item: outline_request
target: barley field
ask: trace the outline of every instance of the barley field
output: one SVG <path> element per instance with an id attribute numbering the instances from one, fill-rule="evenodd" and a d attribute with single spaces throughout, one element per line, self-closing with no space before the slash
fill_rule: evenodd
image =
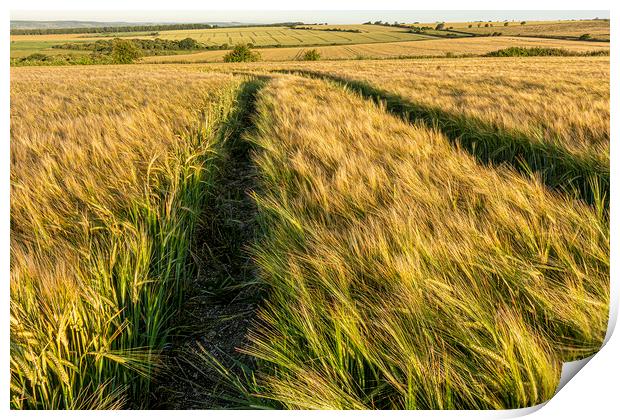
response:
<path id="1" fill-rule="evenodd" d="M 168 340 L 170 321 L 182 296 L 183 284 L 192 273 L 187 263 L 191 236 L 212 181 L 213 163 L 223 136 L 218 127 L 232 113 L 238 82 L 229 76 L 191 72 L 178 79 L 179 72 L 166 69 L 92 68 L 52 70 L 32 68 L 11 72 L 11 405 L 16 408 L 113 408 L 122 406 L 131 398 L 140 400 L 148 390 L 148 377 L 155 368 L 157 352 Z"/>
<path id="2" fill-rule="evenodd" d="M 609 51 L 609 43 L 599 42 L 587 42 L 564 40 L 509 37 L 489 37 L 488 38 L 426 39 L 414 41 L 328 46 L 311 47 L 320 52 L 322 58 L 326 60 L 333 60 L 414 57 L 457 55 L 480 55 L 501 49 L 515 46 L 524 47 L 561 48 L 576 52 Z M 187 54 L 145 57 L 140 60 L 145 63 L 182 63 L 221 62 L 227 51 L 206 51 Z M 258 50 L 263 61 L 290 61 L 299 60 L 310 47 L 295 47 L 293 48 L 265 48 Z"/>
<path id="3" fill-rule="evenodd" d="M 576 187 L 591 200 L 601 199 L 606 200 L 609 196 L 609 59 L 595 57 L 582 61 L 565 57 L 564 60 L 543 59 L 542 61 L 510 59 L 507 70 L 502 70 L 507 63 L 500 60 L 487 60 L 483 66 L 473 58 L 431 67 L 427 63 L 414 63 L 404 72 L 397 63 L 393 68 L 379 64 L 366 67 L 361 72 L 357 66 L 340 65 L 328 70 L 328 66 L 322 66 L 329 76 L 347 83 L 362 82 L 360 88 L 380 99 L 390 101 L 393 107 L 416 118 L 425 118 L 441 125 L 459 139 L 461 144 L 485 160 L 524 162 L 552 185 L 565 187 L 570 185 Z M 557 102 L 549 102 L 546 98 L 559 83 L 564 87 L 554 95 Z M 489 137 L 480 134 L 493 131 L 498 135 Z M 562 66 L 562 77 L 557 73 Z M 583 64 L 588 63 L 585 71 Z"/>
<path id="4" fill-rule="evenodd" d="M 343 87 L 316 80 L 280 77 L 266 88 L 256 108 L 259 116 L 254 142 L 258 145 L 257 161 L 263 193 L 257 200 L 269 230 L 256 251 L 257 263 L 272 292 L 260 314 L 261 326 L 251 333 L 251 353 L 268 363 L 258 392 L 292 409 L 408 409 L 511 408 L 535 405 L 551 397 L 558 382 L 560 362 L 589 355 L 600 346 L 607 326 L 608 236 L 606 223 L 588 206 L 548 192 L 540 183 L 505 168 L 497 170 L 479 165 L 468 152 L 452 148 L 447 138 L 435 129 L 421 124 L 409 125 Z"/>
<path id="5" fill-rule="evenodd" d="M 413 34 L 401 28 L 383 27 L 366 29 L 364 25 L 347 25 L 345 29 L 357 29 L 362 33 L 328 31 L 322 30 L 326 26 L 316 26 L 317 30 L 293 29 L 287 27 L 251 28 L 230 28 L 222 29 L 166 31 L 159 34 L 163 39 L 182 39 L 188 37 L 193 38 L 208 45 L 219 45 L 225 43 L 232 45 L 239 43 L 251 43 L 258 46 L 265 45 L 315 45 L 369 43 L 397 41 L 407 41 L 428 38 L 422 35 Z M 302 27 L 311 27 L 306 25 Z"/>
<path id="6" fill-rule="evenodd" d="M 302 48 L 261 49 L 262 62 L 220 63 L 224 50 L 173 57 L 188 64 L 174 63 L 172 57 L 146 57 L 134 65 L 11 67 L 11 218 L 10 329 L 11 409 L 208 409 L 219 408 L 312 409 L 500 409 L 529 407 L 549 400 L 556 391 L 563 362 L 589 357 L 600 349 L 607 330 L 609 302 L 610 57 L 446 57 L 446 53 L 479 55 L 511 46 L 559 47 L 578 52 L 609 49 L 609 43 L 505 36 L 367 43 L 316 47 L 323 55 L 318 62 L 299 62 Z M 376 25 L 356 25 L 364 33 L 320 31 L 315 36 L 381 36 L 405 32 Z M 258 38 L 251 28 L 225 29 L 220 32 Z M 307 30 L 263 28 L 297 36 Z M 390 59 L 399 56 L 438 56 L 414 59 Z"/>

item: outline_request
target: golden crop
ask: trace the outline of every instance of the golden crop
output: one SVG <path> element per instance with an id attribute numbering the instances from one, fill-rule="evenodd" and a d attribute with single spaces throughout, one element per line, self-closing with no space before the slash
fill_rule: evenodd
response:
<path id="1" fill-rule="evenodd" d="M 589 34 L 595 39 L 605 40 L 609 41 L 610 37 L 610 24 L 609 20 L 602 20 L 587 20 L 572 21 L 528 21 L 523 25 L 519 22 L 508 22 L 507 26 L 503 25 L 507 22 L 490 22 L 446 23 L 446 26 L 452 26 L 454 29 L 471 33 L 484 34 L 499 32 L 505 35 L 538 36 L 567 36 L 578 37 L 584 34 Z M 494 26 L 485 27 L 487 23 Z"/>
<path id="2" fill-rule="evenodd" d="M 566 190 L 578 190 L 576 194 L 590 202 L 597 201 L 606 206 L 609 196 L 609 57 L 530 57 L 526 58 L 492 58 L 432 59 L 367 61 L 361 65 L 355 61 L 299 63 L 256 63 L 236 67 L 237 71 L 301 72 L 307 76 L 329 78 L 365 91 L 365 95 L 385 102 L 391 111 L 411 120 L 423 119 L 432 125 L 439 125 L 449 136 L 483 161 L 509 164 L 525 172 L 534 172 L 549 186 Z M 226 65 L 212 64 L 204 69 L 222 71 L 230 68 Z"/>
<path id="3" fill-rule="evenodd" d="M 442 60 L 438 61 L 422 60 L 381 62 L 373 61 L 361 66 L 354 62 L 336 63 L 321 63 L 305 68 L 355 80 L 366 81 L 381 89 L 394 93 L 407 100 L 455 114 L 460 114 L 481 119 L 511 130 L 518 130 L 539 141 L 554 142 L 574 153 L 594 156 L 609 166 L 609 88 L 609 57 L 573 58 L 569 57 L 555 58 L 547 57 L 522 59 L 515 58 Z M 288 65 L 280 68 L 301 68 Z"/>
<path id="4" fill-rule="evenodd" d="M 195 236 L 195 226 L 209 216 L 200 213 L 219 178 L 214 175 L 225 162 L 222 146 L 241 107 L 252 114 L 245 133 L 235 133 L 235 142 L 246 142 L 254 148 L 248 173 L 257 174 L 252 196 L 256 201 L 260 237 L 235 249 L 249 249 L 254 266 L 242 269 L 267 291 L 248 334 L 251 345 L 243 350 L 259 361 L 244 378 L 217 368 L 232 385 L 217 389 L 237 389 L 231 399 L 287 408 L 373 409 L 510 408 L 530 406 L 548 400 L 556 390 L 562 363 L 596 353 L 606 333 L 609 301 L 609 160 L 609 57 L 543 57 L 539 58 L 480 58 L 313 62 L 17 68 L 11 70 L 11 405 L 16 408 L 106 408 L 148 405 L 150 376 L 158 369 L 158 352 L 169 340 L 170 322 L 183 298 L 184 284 L 197 275 L 188 260 Z M 255 104 L 240 100 L 240 92 L 259 77 Z M 449 42 L 488 42 L 495 51 L 504 37 Z M 205 355 L 203 368 L 212 375 L 213 355 Z M 576 176 L 588 194 L 568 188 Z M 236 217 L 234 204 L 223 213 Z M 209 220 L 213 226 L 234 220 Z"/>
<path id="5" fill-rule="evenodd" d="M 231 111 L 237 82 L 229 76 L 124 67 L 112 68 L 12 69 L 11 79 L 11 402 L 14 407 L 43 408 L 115 408 L 148 382 L 133 381 L 132 376 L 149 375 L 153 368 L 153 360 L 166 335 L 168 319 L 173 312 L 188 271 L 185 262 L 193 226 L 202 207 L 218 139 L 217 126 Z"/>
<path id="6" fill-rule="evenodd" d="M 263 61 L 284 61 L 297 60 L 310 48 L 317 49 L 325 60 L 335 60 L 365 58 L 396 58 L 404 56 L 435 56 L 442 57 L 449 53 L 456 55 L 474 54 L 479 55 L 500 49 L 514 46 L 527 47 L 564 48 L 571 51 L 580 52 L 603 50 L 609 50 L 609 43 L 603 42 L 588 42 L 554 39 L 542 39 L 510 37 L 500 37 L 469 38 L 447 39 L 436 39 L 396 42 L 310 47 L 268 48 L 259 49 Z M 145 57 L 141 60 L 146 63 L 186 63 L 221 62 L 227 51 L 206 51 L 190 54 Z"/>
<path id="7" fill-rule="evenodd" d="M 609 272 L 609 228 L 591 207 L 550 192 L 536 180 L 524 178 L 506 167 L 495 169 L 482 166 L 466 152 L 453 148 L 443 135 L 424 125 L 409 125 L 343 88 L 318 81 L 280 76 L 264 89 L 258 104 L 257 132 L 252 140 L 260 147 L 257 158 L 263 194 L 258 197 L 260 211 L 269 223 L 265 238 L 256 251 L 262 278 L 273 290 L 261 314 L 262 325 L 252 335 L 251 353 L 268 363 L 261 393 L 289 408 L 356 409 L 364 408 L 437 409 L 462 408 L 515 408 L 539 404 L 554 395 L 562 361 L 589 356 L 600 347 L 607 327 Z"/>

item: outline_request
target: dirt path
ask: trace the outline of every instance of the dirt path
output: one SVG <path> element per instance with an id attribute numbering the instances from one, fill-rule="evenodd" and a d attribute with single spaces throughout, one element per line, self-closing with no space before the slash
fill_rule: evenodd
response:
<path id="1" fill-rule="evenodd" d="M 229 136 L 225 143 L 221 159 L 218 164 L 217 187 L 213 192 L 197 233 L 197 240 L 194 256 L 199 272 L 188 288 L 184 305 L 179 312 L 179 319 L 174 321 L 180 328 L 164 355 L 166 368 L 160 374 L 154 391 L 153 408 L 166 409 L 192 409 L 231 408 L 241 403 L 233 402 L 230 398 L 243 398 L 227 385 L 222 376 L 208 366 L 209 354 L 233 374 L 242 375 L 245 369 L 252 369 L 254 362 L 249 356 L 242 354 L 237 350 L 246 346 L 246 333 L 254 317 L 262 293 L 255 282 L 255 272 L 248 250 L 257 234 L 256 211 L 254 202 L 249 193 L 255 188 L 255 171 L 251 161 L 250 145 L 244 140 L 244 133 L 252 129 L 251 117 L 253 113 L 255 96 L 262 85 L 262 81 L 248 81 L 243 85 L 239 97 L 239 111 L 226 126 Z"/>

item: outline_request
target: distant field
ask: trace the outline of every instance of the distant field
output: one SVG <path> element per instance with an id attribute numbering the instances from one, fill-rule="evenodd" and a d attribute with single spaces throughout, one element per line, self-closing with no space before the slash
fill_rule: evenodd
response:
<path id="1" fill-rule="evenodd" d="M 450 45 L 433 36 L 446 36 L 450 32 L 430 30 L 425 35 L 412 33 L 407 29 L 380 25 L 302 25 L 311 29 L 294 29 L 287 27 L 259 27 L 176 30 L 152 32 L 126 32 L 93 34 L 11 35 L 11 57 L 16 58 L 35 53 L 42 53 L 51 55 L 68 52 L 51 48 L 52 45 L 68 42 L 84 42 L 121 37 L 127 39 L 152 39 L 157 38 L 173 40 L 191 38 L 208 46 L 234 45 L 241 43 L 250 43 L 257 47 L 273 47 L 274 51 L 263 50 L 265 60 L 292 60 L 304 52 L 300 49 L 291 47 L 318 46 L 348 46 L 321 50 L 325 58 L 392 57 L 403 55 L 441 55 L 447 52 L 462 53 L 462 46 L 453 39 L 447 40 Z M 523 25 L 518 22 L 508 22 L 508 26 L 504 26 L 504 22 L 446 22 L 446 28 L 478 35 L 499 32 L 503 35 L 537 37 L 564 37 L 575 38 L 588 33 L 594 40 L 609 41 L 610 28 L 609 21 L 599 20 L 591 21 L 537 21 L 527 22 Z M 186 62 L 207 61 L 218 61 L 225 54 L 221 51 L 208 51 L 187 59 Z M 427 48 L 425 44 L 415 44 L 413 49 L 409 41 L 432 40 L 433 46 Z M 588 48 L 597 49 L 593 44 L 579 41 Z M 435 23 L 422 23 L 411 26 L 435 26 Z M 164 62 L 168 60 L 159 57 L 152 59 L 158 62 Z M 537 41 L 526 41 L 528 46 Z M 467 52 L 480 53 L 479 49 Z M 328 29 L 339 29 L 343 31 L 333 31 Z M 573 47 L 582 50 L 577 44 Z M 492 45 L 484 43 L 475 45 Z M 362 32 L 347 32 L 353 30 Z M 373 46 L 369 44 L 382 44 Z"/>
<path id="2" fill-rule="evenodd" d="M 174 40 L 179 40 L 190 37 L 209 46 L 227 44 L 231 46 L 240 43 L 250 43 L 256 46 L 268 46 L 281 45 L 286 46 L 360 44 L 406 41 L 411 41 L 430 38 L 427 36 L 411 33 L 404 29 L 391 27 L 364 25 L 346 25 L 351 29 L 361 29 L 363 33 L 316 30 L 307 30 L 291 29 L 287 27 L 260 27 L 159 31 L 158 35 L 149 35 L 145 33 L 128 32 L 112 34 L 105 34 L 107 38 L 115 36 L 131 39 L 131 38 L 150 39 L 158 38 Z M 52 34 L 50 35 L 11 35 L 11 57 L 19 57 L 35 52 L 50 52 L 29 48 L 35 42 L 43 42 L 47 49 L 50 45 L 71 42 L 99 40 L 103 38 L 100 34 Z M 324 29 L 329 27 L 320 26 Z"/>
<path id="3" fill-rule="evenodd" d="M 417 40 L 427 37 L 410 33 L 400 28 L 382 27 L 380 31 L 373 28 L 362 33 L 314 30 L 291 29 L 286 27 L 277 27 L 263 28 L 257 27 L 255 28 L 220 29 L 210 30 L 184 30 L 160 32 L 159 37 L 166 39 L 181 39 L 189 37 L 193 38 L 200 42 L 210 45 L 220 45 L 226 43 L 233 45 L 239 43 L 251 43 L 257 46 L 269 45 L 340 44 L 347 44 L 381 42 Z M 353 25 L 348 28 L 354 29 L 363 27 L 365 25 Z"/>
<path id="4" fill-rule="evenodd" d="M 90 51 L 67 50 L 52 48 L 53 45 L 58 44 L 58 42 L 46 40 L 41 41 L 37 40 L 30 41 L 11 41 L 11 58 L 16 58 L 30 55 L 36 53 L 41 53 L 49 55 L 65 54 L 67 53 L 88 54 Z"/>
<path id="5" fill-rule="evenodd" d="M 147 38 L 152 37 L 153 34 L 158 32 L 157 31 L 153 31 L 135 32 L 112 32 L 94 33 L 76 34 L 79 39 L 109 38 L 120 37 L 126 38 L 127 37 L 143 37 Z"/>
<path id="6" fill-rule="evenodd" d="M 563 40 L 510 37 L 489 37 L 487 38 L 434 39 L 407 42 L 398 42 L 316 47 L 323 59 L 386 58 L 404 56 L 444 56 L 448 53 L 461 54 L 481 54 L 512 46 L 564 48 L 573 51 L 609 50 L 609 43 L 601 42 L 590 42 Z M 222 61 L 226 51 L 207 51 L 198 53 L 167 56 L 146 57 L 141 60 L 146 63 L 165 63 L 175 62 L 184 63 L 215 62 Z M 294 48 L 269 48 L 260 50 L 263 61 L 286 61 L 299 59 L 308 48 L 298 47 Z"/>
<path id="7" fill-rule="evenodd" d="M 456 30 L 460 30 L 476 34 L 487 34 L 495 32 L 499 32 L 505 35 L 540 36 L 572 37 L 576 38 L 584 34 L 590 34 L 594 39 L 610 41 L 610 22 L 607 20 L 592 20 L 590 21 L 563 21 L 527 22 L 523 25 L 518 22 L 507 22 L 509 26 L 504 26 L 505 22 L 482 22 L 446 23 L 446 27 L 452 27 Z M 486 23 L 493 26 L 485 27 Z M 472 25 L 471 29 L 468 25 Z"/>

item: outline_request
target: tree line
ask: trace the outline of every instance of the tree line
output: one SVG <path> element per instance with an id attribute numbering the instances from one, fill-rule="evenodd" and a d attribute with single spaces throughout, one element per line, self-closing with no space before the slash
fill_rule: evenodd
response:
<path id="1" fill-rule="evenodd" d="M 93 27 L 87 28 L 57 28 L 35 29 L 11 29 L 10 35 L 35 35 L 58 34 L 93 33 L 133 32 L 157 31 L 176 30 L 203 29 L 215 29 L 221 27 L 215 24 L 189 23 L 184 24 L 170 24 L 148 25 L 112 26 Z M 302 22 L 286 22 L 281 23 L 254 25 L 244 25 L 225 27 L 226 28 L 263 27 L 286 26 L 296 26 L 304 23 Z"/>
<path id="2" fill-rule="evenodd" d="M 324 31 L 343 32 L 360 33 L 364 32 L 359 29 L 355 29 L 335 28 L 319 28 L 304 26 L 296 26 L 298 27 L 293 27 L 290 29 L 301 30 L 307 30 Z"/>

